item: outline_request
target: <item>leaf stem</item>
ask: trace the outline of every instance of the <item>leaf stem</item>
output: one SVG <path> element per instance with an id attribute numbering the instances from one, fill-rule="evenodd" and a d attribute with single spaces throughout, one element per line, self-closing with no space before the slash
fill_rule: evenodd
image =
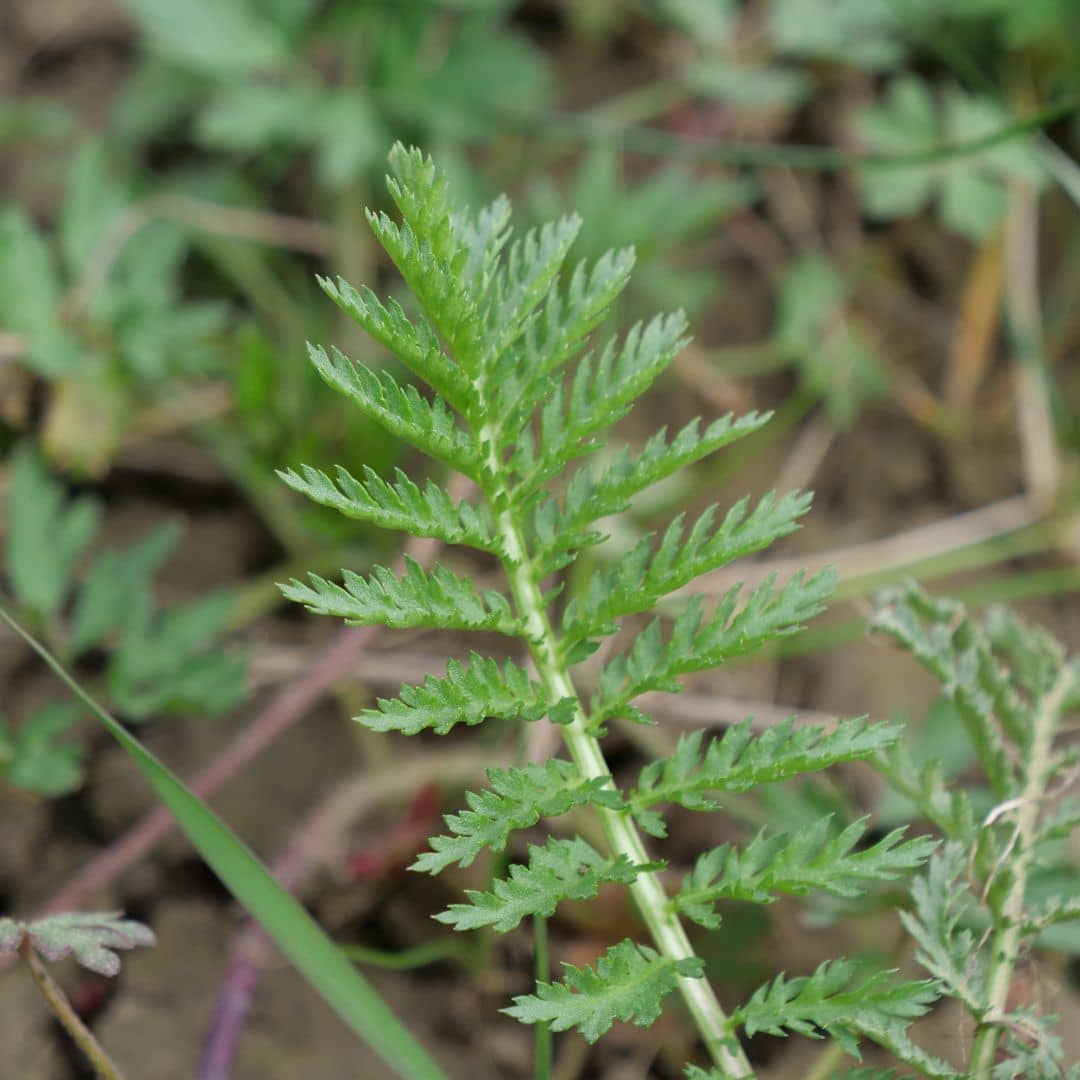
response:
<path id="1" fill-rule="evenodd" d="M 35 951 L 29 937 L 25 937 L 19 947 L 19 954 L 24 961 L 35 983 L 57 1020 L 86 1057 L 100 1080 L 122 1080 L 122 1074 L 92 1033 L 75 1011 L 61 987 L 56 983 Z"/>
<path id="2" fill-rule="evenodd" d="M 540 679 L 554 702 L 569 698 L 575 703 L 573 720 L 558 727 L 571 757 L 584 778 L 607 780 L 614 788 L 614 781 L 598 739 L 589 731 L 584 707 L 559 653 L 555 635 L 544 604 L 543 593 L 520 526 L 502 490 L 486 490 L 505 550 L 504 563 L 518 613 L 524 618 L 530 651 Z M 733 1027 L 707 979 L 678 976 L 677 985 L 714 1062 L 728 1078 L 753 1078 L 753 1071 L 734 1034 Z M 686 960 L 696 956 L 678 915 L 670 909 L 669 898 L 655 871 L 642 871 L 629 887 L 640 913 L 660 953 L 671 960 Z M 627 812 L 595 807 L 613 855 L 623 855 L 632 863 L 639 866 L 652 862 L 636 825 Z M 500 478 L 504 468 L 492 448 L 489 463 L 492 477 Z M 495 446 L 493 433 L 486 427 L 479 432 L 480 445 Z"/>
<path id="3" fill-rule="evenodd" d="M 534 1080 L 550 1080 L 552 1065 L 552 1031 L 549 1023 L 541 1021 L 535 1026 L 535 1045 Z M 550 978 L 547 919 L 541 916 L 536 916 L 532 919 L 534 950 L 534 967 L 537 980 L 547 982 Z"/>
<path id="4" fill-rule="evenodd" d="M 1000 1022 L 1007 1012 L 1009 994 L 1022 943 L 1026 888 L 1034 854 L 1040 808 L 1053 758 L 1053 745 L 1065 699 L 1072 690 L 1075 676 L 1072 667 L 1066 663 L 1052 687 L 1040 700 L 1033 719 L 1032 740 L 1027 764 L 1024 788 L 1020 796 L 1016 828 L 1016 836 L 1010 868 L 1011 882 L 999 914 L 993 939 L 988 977 L 988 1008 L 974 1042 L 971 1076 L 976 1080 L 990 1080 L 1001 1032 Z"/>

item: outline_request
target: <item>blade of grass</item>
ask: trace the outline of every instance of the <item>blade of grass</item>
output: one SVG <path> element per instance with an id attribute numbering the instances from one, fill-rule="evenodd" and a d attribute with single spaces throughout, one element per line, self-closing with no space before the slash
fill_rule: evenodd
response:
<path id="1" fill-rule="evenodd" d="M 200 800 L 177 777 L 86 692 L 44 646 L 18 624 L 0 606 L 0 618 L 38 654 L 64 684 L 96 717 L 129 754 L 210 868 L 342 1019 L 392 1068 L 407 1080 L 444 1080 L 445 1074 L 402 1024 L 369 983 L 353 967 L 339 949 L 295 899 L 279 885 L 249 848 Z"/>

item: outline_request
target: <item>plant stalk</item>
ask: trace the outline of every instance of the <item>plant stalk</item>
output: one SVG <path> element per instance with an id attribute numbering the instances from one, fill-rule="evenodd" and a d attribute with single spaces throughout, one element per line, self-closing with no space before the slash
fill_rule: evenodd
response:
<path id="1" fill-rule="evenodd" d="M 1001 1034 L 1000 1020 L 1008 1012 L 1008 998 L 1022 944 L 1026 889 L 1033 860 L 1039 815 L 1063 703 L 1072 689 L 1075 676 L 1071 666 L 1065 665 L 1053 686 L 1041 699 L 1034 716 L 1031 746 L 1016 824 L 1016 840 L 1010 865 L 1011 883 L 1001 909 L 992 943 L 990 969 L 988 973 L 989 991 L 986 1017 L 976 1036 L 973 1049 L 971 1076 L 976 1080 L 990 1080 Z"/>
<path id="2" fill-rule="evenodd" d="M 56 983 L 35 951 L 29 937 L 25 937 L 19 947 L 19 954 L 24 961 L 34 981 L 55 1017 L 84 1055 L 100 1080 L 123 1080 L 121 1072 L 75 1011 L 61 987 Z"/>
<path id="3" fill-rule="evenodd" d="M 551 1080 L 553 1038 L 550 1023 L 541 1022 L 536 1025 L 535 1040 L 534 1080 Z M 550 979 L 547 919 L 541 916 L 534 916 L 532 920 L 534 949 L 534 967 L 537 980 L 546 982 Z"/>
<path id="4" fill-rule="evenodd" d="M 583 777 L 614 782 L 598 739 L 589 732 L 584 707 L 570 676 L 558 654 L 555 636 L 544 603 L 543 594 L 520 527 L 509 507 L 494 512 L 498 531 L 506 546 L 505 565 L 515 603 L 525 620 L 530 651 L 540 678 L 553 702 L 568 698 L 576 702 L 572 723 L 558 727 L 571 757 Z M 750 1080 L 754 1073 L 734 1034 L 733 1027 L 707 979 L 678 976 L 677 985 L 713 1061 L 731 1080 Z M 642 871 L 630 887 L 634 900 L 660 954 L 675 961 L 697 957 L 680 920 L 670 907 L 668 895 L 655 871 Z M 637 827 L 627 812 L 595 807 L 613 854 L 625 856 L 634 866 L 652 862 Z M 478 433 L 481 444 L 495 445 L 487 428 Z M 498 476 L 502 465 L 494 456 L 490 462 L 492 475 Z M 495 507 L 495 500 L 488 491 L 489 500 Z"/>

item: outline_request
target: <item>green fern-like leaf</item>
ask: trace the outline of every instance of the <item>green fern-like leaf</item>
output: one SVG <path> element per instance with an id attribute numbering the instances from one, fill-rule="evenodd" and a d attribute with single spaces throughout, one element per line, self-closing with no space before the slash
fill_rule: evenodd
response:
<path id="1" fill-rule="evenodd" d="M 464 373 L 443 350 L 432 327 L 424 319 L 410 319 L 397 302 L 391 299 L 384 305 L 368 287 L 358 290 L 339 277 L 335 283 L 319 276 L 318 281 L 323 291 L 376 341 L 393 352 L 412 373 L 428 382 L 444 399 L 460 412 L 467 412 L 475 403 L 475 393 Z"/>
<path id="2" fill-rule="evenodd" d="M 452 834 L 431 839 L 432 851 L 421 854 L 411 869 L 435 874 L 453 863 L 466 867 L 486 848 L 495 851 L 503 850 L 512 832 L 532 826 L 542 818 L 558 816 L 578 806 L 592 804 L 618 808 L 622 800 L 607 781 L 599 778 L 582 779 L 574 764 L 560 759 L 552 759 L 545 763 L 505 770 L 491 769 L 486 772 L 492 789 L 465 795 L 470 809 L 445 817 Z"/>
<path id="3" fill-rule="evenodd" d="M 407 150 L 398 145 L 391 152 L 390 161 L 397 178 L 388 178 L 388 189 L 402 216 L 401 224 L 394 223 L 385 213 L 368 211 L 367 218 L 372 230 L 423 307 L 438 333 L 448 344 L 459 365 L 468 373 L 476 375 L 479 371 L 484 346 L 476 297 L 462 285 L 460 277 L 470 254 L 461 239 L 450 205 L 446 180 L 418 150 Z"/>
<path id="4" fill-rule="evenodd" d="M 763 548 L 796 529 L 799 518 L 809 509 L 809 497 L 797 493 L 778 500 L 772 495 L 766 496 L 751 513 L 748 499 L 734 505 L 717 528 L 713 528 L 717 506 L 709 507 L 698 519 L 684 540 L 684 521 L 681 515 L 672 522 L 654 553 L 647 536 L 609 572 L 592 578 L 583 600 L 569 603 L 562 627 L 569 638 L 577 639 L 614 631 L 614 619 L 653 608 L 657 601 L 703 574 Z"/>
<path id="5" fill-rule="evenodd" d="M 502 1011 L 528 1024 L 545 1022 L 556 1032 L 575 1028 L 590 1042 L 594 1042 L 618 1020 L 648 1027 L 659 1017 L 662 999 L 673 990 L 679 977 L 698 978 L 702 973 L 702 963 L 696 959 L 676 962 L 661 956 L 650 948 L 625 940 L 607 950 L 594 967 L 564 964 L 565 978 L 561 983 L 538 983 L 536 994 L 515 997 L 513 1006 Z"/>
<path id="6" fill-rule="evenodd" d="M 590 466 L 583 466 L 571 476 L 561 510 L 552 503 L 551 526 L 543 531 L 537 529 L 541 542 L 538 546 L 538 554 L 554 570 L 559 560 L 575 544 L 574 539 L 593 522 L 626 509 L 633 496 L 739 439 L 756 431 L 767 422 L 771 414 L 750 413 L 738 418 L 730 414 L 714 421 L 702 432 L 700 419 L 692 420 L 668 442 L 665 428 L 660 429 L 640 450 L 623 449 L 596 479 Z"/>
<path id="7" fill-rule="evenodd" d="M 892 637 L 940 680 L 948 697 L 958 709 L 997 797 L 1004 799 L 1015 795 L 1019 789 L 1019 781 L 1006 749 L 1006 732 L 1023 744 L 1027 739 L 1024 708 L 1016 698 L 1008 672 L 996 661 L 989 641 L 960 605 L 948 599 L 936 599 L 912 586 L 882 595 L 872 624 L 875 631 Z"/>
<path id="8" fill-rule="evenodd" d="M 864 894 L 868 881 L 892 881 L 923 864 L 937 845 L 933 838 L 920 837 L 902 843 L 903 829 L 894 830 L 874 845 L 853 852 L 867 830 L 868 818 L 861 818 L 836 834 L 827 817 L 793 834 L 768 834 L 764 829 L 741 851 L 728 843 L 701 856 L 672 901 L 676 907 L 694 921 L 709 929 L 718 929 L 722 921 L 712 905 L 723 899 L 770 903 L 775 894 L 803 895 L 816 890 L 840 897 L 851 898 Z"/>
<path id="9" fill-rule="evenodd" d="M 577 215 L 570 215 L 531 231 L 509 247 L 502 274 L 495 277 L 485 293 L 485 340 L 488 353 L 484 367 L 495 374 L 497 361 L 522 335 L 536 310 L 550 291 L 550 287 L 560 271 L 583 222 Z"/>
<path id="10" fill-rule="evenodd" d="M 607 252 L 590 267 L 582 260 L 575 267 L 565 291 L 550 290 L 520 338 L 504 356 L 495 359 L 491 386 L 495 433 L 498 437 L 516 439 L 523 425 L 556 384 L 552 378 L 572 356 L 601 321 L 628 282 L 634 263 L 633 250 Z"/>
<path id="11" fill-rule="evenodd" d="M 959 925 L 974 901 L 964 881 L 967 871 L 967 859 L 961 844 L 947 844 L 939 855 L 930 861 L 926 873 L 915 880 L 912 886 L 913 911 L 900 911 L 900 918 L 917 946 L 916 958 L 923 967 L 939 981 L 949 994 L 964 1002 L 975 1015 L 982 1016 L 987 1009 L 983 988 L 985 980 L 986 957 L 977 945 L 974 932 Z"/>
<path id="12" fill-rule="evenodd" d="M 285 597 L 303 604 L 316 613 L 339 617 L 351 625 L 384 625 L 397 628 L 434 627 L 449 629 L 490 630 L 512 636 L 521 635 L 522 626 L 501 594 L 491 591 L 478 592 L 469 580 L 439 565 L 429 574 L 414 560 L 406 558 L 406 571 L 400 578 L 384 567 L 376 567 L 372 575 L 365 577 L 347 570 L 343 572 L 344 585 L 338 585 L 313 574 L 309 575 L 310 585 L 294 580 L 280 588 Z"/>
<path id="13" fill-rule="evenodd" d="M 497 555 L 501 549 L 480 511 L 468 503 L 455 504 L 444 489 L 429 479 L 422 489 L 399 470 L 395 470 L 395 482 L 388 482 L 368 467 L 364 466 L 364 481 L 358 480 L 342 467 L 338 466 L 336 481 L 320 470 L 303 465 L 298 473 L 291 469 L 278 472 L 278 476 L 290 487 L 313 501 L 336 510 L 347 517 L 369 522 L 380 527 L 438 539 L 448 544 L 463 545 Z"/>
<path id="14" fill-rule="evenodd" d="M 528 864 L 511 864 L 507 878 L 497 880 L 490 892 L 466 891 L 469 903 L 452 905 L 436 918 L 460 931 L 489 926 L 502 933 L 514 929 L 525 916 L 551 916 L 559 903 L 565 900 L 587 900 L 595 897 L 602 883 L 631 884 L 640 872 L 625 856 L 605 857 L 584 840 L 575 838 L 567 840 L 549 839 L 544 846 L 530 845 Z"/>
<path id="15" fill-rule="evenodd" d="M 405 734 L 415 734 L 429 729 L 440 735 L 448 733 L 457 723 L 475 725 L 490 717 L 512 720 L 535 721 L 547 714 L 558 723 L 561 714 L 556 703 L 549 703 L 543 690 L 525 671 L 508 660 L 501 665 L 494 660 L 473 653 L 467 666 L 455 660 L 448 664 L 446 677 L 441 679 L 430 676 L 419 687 L 403 687 L 398 699 L 378 699 L 378 710 L 367 710 L 358 717 L 366 726 L 378 731 L 399 731 Z"/>
<path id="16" fill-rule="evenodd" d="M 615 657 L 601 670 L 599 688 L 591 703 L 593 724 L 598 727 L 620 714 L 642 722 L 645 718 L 628 703 L 641 694 L 652 690 L 679 691 L 678 676 L 709 669 L 760 648 L 764 643 L 798 633 L 804 622 L 820 611 L 825 597 L 831 593 L 836 576 L 827 571 L 807 581 L 798 574 L 777 591 L 772 576 L 758 586 L 742 606 L 737 607 L 738 588 L 730 590 L 709 618 L 703 622 L 701 600 L 693 597 L 677 619 L 666 643 L 662 640 L 660 622 L 654 619 L 635 639 L 629 651 Z"/>
<path id="17" fill-rule="evenodd" d="M 613 457 L 603 470 L 583 459 L 603 447 L 612 428 L 667 369 L 687 338 L 681 311 L 639 323 L 622 336 L 589 341 L 627 282 L 634 260 L 632 251 L 610 252 L 591 263 L 569 259 L 581 222 L 572 215 L 513 239 L 504 197 L 473 214 L 454 207 L 445 178 L 421 152 L 397 146 L 391 154 L 390 194 L 400 216 L 371 212 L 367 220 L 417 300 L 417 315 L 342 282 L 322 282 L 329 296 L 427 387 L 423 390 L 314 346 L 310 357 L 325 381 L 391 434 L 474 482 L 473 501 L 457 505 L 436 482 L 303 469 L 282 474 L 294 490 L 359 520 L 479 550 L 502 572 L 506 588 L 486 592 L 442 566 L 428 573 L 409 561 L 401 578 L 380 567 L 367 576 L 345 571 L 340 585 L 316 576 L 284 586 L 285 596 L 352 623 L 465 631 L 496 631 L 515 641 L 530 663 L 473 657 L 367 711 L 360 720 L 380 730 L 441 733 L 490 718 L 554 721 L 570 759 L 489 772 L 491 789 L 472 793 L 412 869 L 433 873 L 507 847 L 514 832 L 582 806 L 598 819 L 606 851 L 572 839 L 532 845 L 526 862 L 439 917 L 458 928 L 513 929 L 527 916 L 547 917 L 563 898 L 592 898 L 604 882 L 630 890 L 657 949 L 625 940 L 589 968 L 568 967 L 565 979 L 517 999 L 510 1015 L 598 1038 L 617 1018 L 649 1025 L 668 991 L 680 989 L 723 1075 L 746 1077 L 752 1070 L 696 956 L 639 830 L 663 836 L 660 802 L 712 810 L 717 792 L 738 791 L 879 753 L 896 740 L 898 728 L 848 720 L 832 731 L 795 728 L 791 721 L 756 737 L 746 723 L 705 745 L 701 734 L 681 740 L 672 758 L 649 765 L 628 797 L 614 781 L 602 741 L 608 722 L 623 717 L 647 721 L 635 699 L 652 690 L 678 691 L 680 679 L 794 633 L 820 610 L 836 579 L 831 572 L 733 588 L 712 604 L 683 595 L 696 579 L 791 533 L 810 504 L 804 494 L 741 501 L 725 513 L 712 506 L 690 525 L 680 516 L 666 531 L 585 578 L 584 590 L 555 604 L 567 584 L 550 578 L 604 539 L 602 520 L 627 510 L 634 496 L 761 427 L 764 415 L 694 422 Z M 774 890 L 826 889 L 847 896 L 868 881 L 887 880 L 918 862 L 930 843 L 891 836 L 864 851 L 854 851 L 863 823 L 833 838 L 824 823 L 773 845 L 759 838 L 737 862 L 733 855 L 706 881 L 764 902 Z M 628 619 L 666 602 L 682 604 L 670 623 L 656 617 L 605 657 L 594 696 L 586 702 L 575 685 L 575 667 Z M 898 1018 L 890 1029 L 899 1041 L 904 1029 Z"/>
<path id="18" fill-rule="evenodd" d="M 872 626 L 907 650 L 941 681 L 945 695 L 958 713 L 977 762 L 982 768 L 996 803 L 977 825 L 969 803 L 943 791 L 938 771 L 920 771 L 897 753 L 885 759 L 885 775 L 948 835 L 950 842 L 913 885 L 914 911 L 903 913 L 904 924 L 918 946 L 917 958 L 950 995 L 962 1003 L 977 1023 L 971 1054 L 972 1076 L 1062 1076 L 1062 1046 L 1048 1019 L 1010 1007 L 1015 971 L 1043 925 L 1071 915 L 1068 898 L 1046 898 L 1045 906 L 1035 906 L 1033 892 L 1042 859 L 1058 845 L 1050 838 L 1061 836 L 1061 823 L 1076 815 L 1067 807 L 1048 813 L 1048 793 L 1070 781 L 1078 754 L 1062 738 L 1066 713 L 1080 705 L 1079 666 L 1049 634 L 998 608 L 975 620 L 956 601 L 931 596 L 912 584 L 883 592 Z M 988 924 L 988 934 L 977 939 L 971 927 Z M 1066 861 L 1059 868 L 1067 874 L 1075 869 Z"/>
<path id="19" fill-rule="evenodd" d="M 477 480 L 481 472 L 480 450 L 475 442 L 456 422 L 446 403 L 438 396 L 430 403 L 412 386 L 402 385 L 387 371 L 374 372 L 362 364 L 354 363 L 336 349 L 328 355 L 322 347 L 310 346 L 309 353 L 313 366 L 327 383 L 352 400 L 365 415 L 399 438 L 436 459 L 457 469 L 465 475 Z"/>
<path id="20" fill-rule="evenodd" d="M 895 972 L 878 972 L 856 981 L 856 965 L 847 959 L 822 963 L 811 975 L 788 979 L 782 974 L 757 990 L 746 1004 L 735 1011 L 732 1019 L 743 1026 L 751 1037 L 758 1031 L 780 1036 L 792 1032 L 821 1039 L 825 1033 L 837 1040 L 848 1053 L 858 1056 L 858 1035 L 891 1042 L 911 1021 L 926 1013 L 940 994 L 935 981 L 895 982 Z M 955 1075 L 949 1069 L 945 1075 Z"/>
<path id="21" fill-rule="evenodd" d="M 612 340 L 599 355 L 591 354 L 580 362 L 568 391 L 564 393 L 561 384 L 554 384 L 550 396 L 540 412 L 538 437 L 534 439 L 531 429 L 524 429 L 511 462 L 518 481 L 519 499 L 525 500 L 560 472 L 571 461 L 597 448 L 596 436 L 626 414 L 634 400 L 642 394 L 669 365 L 687 342 L 685 315 L 658 316 L 647 324 L 636 324 L 628 333 L 620 347 Z"/>
<path id="22" fill-rule="evenodd" d="M 461 271 L 462 278 L 476 294 L 484 294 L 491 285 L 498 268 L 499 257 L 509 240 L 512 232 L 510 222 L 512 210 L 509 199 L 500 193 L 488 206 L 484 207 L 473 216 L 459 211 L 453 213 L 452 217 L 454 230 L 467 253 L 466 259 Z"/>
<path id="23" fill-rule="evenodd" d="M 628 803 L 644 829 L 656 836 L 665 836 L 663 821 L 651 808 L 660 803 L 673 802 L 688 809 L 709 811 L 717 809 L 719 804 L 709 794 L 716 791 L 742 792 L 762 784 L 788 779 L 795 775 L 820 770 L 839 761 L 857 760 L 872 756 L 898 739 L 901 729 L 898 725 L 870 724 L 864 719 L 843 720 L 832 732 L 816 726 L 796 727 L 790 718 L 756 737 L 749 719 L 733 727 L 703 747 L 705 732 L 700 731 L 681 736 L 671 757 L 652 762 L 642 770 L 637 788 L 629 795 Z"/>

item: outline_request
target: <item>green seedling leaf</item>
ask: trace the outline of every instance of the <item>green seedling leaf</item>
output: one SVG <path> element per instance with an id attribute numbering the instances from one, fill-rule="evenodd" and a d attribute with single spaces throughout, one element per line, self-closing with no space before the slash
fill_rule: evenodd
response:
<path id="1" fill-rule="evenodd" d="M 128 950 L 138 947 L 153 947 L 156 943 L 155 935 L 150 928 L 138 922 L 122 918 L 120 912 L 72 912 L 47 917 L 27 923 L 7 918 L 0 919 L 0 953 L 16 951 L 24 940 L 28 940 L 35 951 L 48 961 L 55 962 L 69 955 L 81 966 L 102 976 L 113 977 L 119 973 L 120 961 L 115 950 Z"/>
<path id="2" fill-rule="evenodd" d="M 124 206 L 124 199 L 108 169 L 106 148 L 100 140 L 87 140 L 79 147 L 73 161 L 59 215 L 59 247 L 67 273 L 74 279 L 83 273 L 103 242 L 109 229 Z"/>

